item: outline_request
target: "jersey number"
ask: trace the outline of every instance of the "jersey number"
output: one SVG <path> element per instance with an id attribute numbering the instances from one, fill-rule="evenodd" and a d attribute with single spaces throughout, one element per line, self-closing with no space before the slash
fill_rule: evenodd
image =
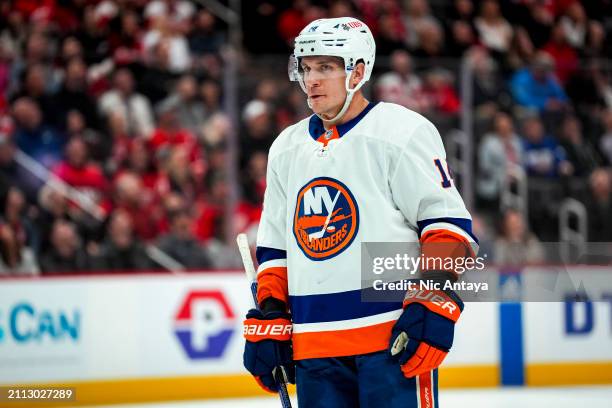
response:
<path id="1" fill-rule="evenodd" d="M 434 159 L 434 163 L 436 166 L 441 176 L 442 180 L 441 184 L 443 188 L 447 188 L 451 187 L 451 185 L 452 173 L 451 173 L 447 163 L 446 169 L 446 173 L 440 159 Z"/>

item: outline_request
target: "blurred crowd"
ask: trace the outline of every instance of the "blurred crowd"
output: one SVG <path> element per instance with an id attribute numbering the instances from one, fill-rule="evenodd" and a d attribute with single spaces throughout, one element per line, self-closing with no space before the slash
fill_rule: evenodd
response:
<path id="1" fill-rule="evenodd" d="M 229 37 L 228 26 L 201 2 L 180 0 L 15 0 L 0 3 L 0 275 L 104 271 L 162 270 L 168 265 L 156 254 L 163 253 L 189 270 L 230 269 L 241 267 L 232 239 L 237 232 L 256 232 L 265 186 L 267 151 L 280 130 L 310 114 L 302 90 L 286 79 L 286 63 L 295 35 L 314 18 L 353 15 L 370 25 L 377 41 L 377 64 L 367 97 L 401 104 L 422 113 L 439 125 L 443 138 L 458 125 L 465 98 L 460 85 L 466 64 L 472 72 L 471 84 L 476 202 L 473 228 L 501 263 L 517 258 L 509 246 L 524 246 L 526 261 L 542 261 L 538 242 L 558 240 L 559 204 L 567 197 L 573 197 L 587 208 L 590 241 L 612 241 L 612 59 L 612 0 L 385 0 L 293 1 L 267 0 L 242 2 L 238 119 L 234 124 L 224 106 L 224 75 Z M 529 179 L 528 208 L 505 206 L 502 192 L 522 177 Z M 238 149 L 235 164 L 232 145 Z"/>

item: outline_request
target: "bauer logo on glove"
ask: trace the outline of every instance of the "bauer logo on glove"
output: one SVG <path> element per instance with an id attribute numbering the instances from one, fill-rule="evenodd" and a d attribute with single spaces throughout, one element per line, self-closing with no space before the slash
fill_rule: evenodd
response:
<path id="1" fill-rule="evenodd" d="M 392 334 L 389 348 L 392 358 L 398 362 L 405 377 L 411 378 L 439 367 L 452 346 L 454 334 L 454 327 L 463 309 L 463 303 L 458 296 L 452 291 L 424 290 L 410 290 L 406 295 L 403 304 L 404 310 L 392 330 Z"/>
<path id="2" fill-rule="evenodd" d="M 263 340 L 269 339 L 283 341 L 287 341 L 291 339 L 292 325 L 291 323 L 286 323 L 286 319 L 276 319 L 268 321 L 262 324 L 261 320 L 251 318 L 244 321 L 243 331 L 244 336 L 248 341 L 257 342 Z"/>

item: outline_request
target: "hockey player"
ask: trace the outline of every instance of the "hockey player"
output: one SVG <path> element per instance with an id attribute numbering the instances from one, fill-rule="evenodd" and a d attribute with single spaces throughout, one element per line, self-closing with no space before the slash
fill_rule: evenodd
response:
<path id="1" fill-rule="evenodd" d="M 441 290 L 421 291 L 417 299 L 409 291 L 404 301 L 374 302 L 361 301 L 360 244 L 364 242 L 419 242 L 424 253 L 433 242 L 451 243 L 450 257 L 463 257 L 471 253 L 471 246 L 476 240 L 471 231 L 471 218 L 448 172 L 442 140 L 435 127 L 421 115 L 398 105 L 382 102 L 375 104 L 366 100 L 360 88 L 370 79 L 375 59 L 375 43 L 369 28 L 356 18 L 319 19 L 306 26 L 296 39 L 289 66 L 290 80 L 299 81 L 314 115 L 282 131 L 269 150 L 266 193 L 257 241 L 259 310 L 251 309 L 246 318 L 244 364 L 264 389 L 275 392 L 274 370 L 282 370 L 291 382 L 296 381 L 299 407 L 437 407 L 437 369 L 452 346 L 454 326 L 464 306 L 456 293 Z M 423 277 L 441 282 L 458 279 L 453 270 L 424 270 Z"/>

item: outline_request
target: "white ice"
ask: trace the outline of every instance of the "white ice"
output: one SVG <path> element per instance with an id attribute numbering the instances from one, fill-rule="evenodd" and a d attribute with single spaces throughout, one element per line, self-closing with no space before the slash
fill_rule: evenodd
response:
<path id="1" fill-rule="evenodd" d="M 469 407 L 474 408 L 538 408 L 542 407 L 565 408 L 587 407 L 592 408 L 607 408 L 612 407 L 612 387 L 606 386 L 594 386 L 590 387 L 528 388 L 521 387 L 512 388 L 441 390 L 439 395 L 441 408 Z M 113 405 L 106 408 L 263 408 L 270 408 L 281 407 L 278 398 L 259 398 L 212 400 L 147 404 Z M 292 406 L 297 407 L 297 403 L 294 397 Z"/>

